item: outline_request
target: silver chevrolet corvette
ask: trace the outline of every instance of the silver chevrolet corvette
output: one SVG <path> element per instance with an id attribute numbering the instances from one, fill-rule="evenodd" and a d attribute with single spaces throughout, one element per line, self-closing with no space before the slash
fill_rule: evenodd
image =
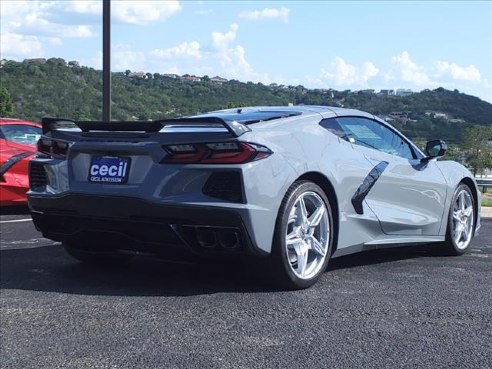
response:
<path id="1" fill-rule="evenodd" d="M 44 236 L 60 242 L 69 254 L 80 261 L 94 263 L 124 262 L 137 253 L 146 253 L 168 258 L 204 258 L 209 255 L 230 254 L 257 256 L 263 272 L 283 288 L 296 289 L 309 287 L 317 281 L 331 258 L 366 250 L 403 245 L 437 243 L 445 253 L 460 255 L 467 251 L 474 235 L 480 227 L 480 195 L 473 177 L 466 168 L 456 162 L 435 160 L 445 154 L 446 144 L 440 140 L 427 142 L 425 154 L 409 140 L 383 120 L 362 111 L 320 106 L 291 106 L 287 107 L 254 107 L 224 110 L 189 117 L 145 122 L 81 122 L 52 118 L 43 118 L 43 135 L 38 144 L 38 155 L 30 164 L 30 188 L 28 199 L 34 223 Z"/>

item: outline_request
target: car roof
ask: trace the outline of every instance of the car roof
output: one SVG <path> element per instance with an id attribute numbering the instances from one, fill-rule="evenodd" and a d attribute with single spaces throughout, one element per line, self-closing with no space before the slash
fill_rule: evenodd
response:
<path id="1" fill-rule="evenodd" d="M 203 114 L 192 116 L 196 118 L 205 118 L 210 117 L 219 118 L 228 121 L 233 121 L 244 124 L 249 124 L 297 116 L 320 115 L 324 118 L 328 118 L 338 116 L 361 116 L 373 118 L 373 115 L 359 110 L 336 107 L 309 105 L 298 105 L 294 106 L 257 106 L 218 110 Z"/>
<path id="2" fill-rule="evenodd" d="M 0 125 L 11 125 L 15 124 L 28 125 L 35 126 L 40 128 L 42 127 L 41 124 L 38 123 L 25 120 L 18 119 L 12 118 L 0 118 Z"/>

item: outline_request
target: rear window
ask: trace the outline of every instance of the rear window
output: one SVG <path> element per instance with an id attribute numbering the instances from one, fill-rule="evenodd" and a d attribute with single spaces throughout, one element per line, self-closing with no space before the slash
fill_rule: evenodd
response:
<path id="1" fill-rule="evenodd" d="M 295 111 L 275 111 L 261 110 L 259 111 L 246 109 L 241 109 L 233 110 L 212 112 L 207 114 L 194 116 L 193 118 L 201 118 L 214 117 L 222 119 L 226 121 L 235 121 L 242 124 L 252 124 L 260 122 L 275 120 L 285 118 L 301 115 L 303 112 Z"/>
<path id="2" fill-rule="evenodd" d="M 36 144 L 42 133 L 42 129 L 38 127 L 29 125 L 21 125 L 13 124 L 11 125 L 4 125 L 0 126 L 0 129 L 4 138 L 8 141 L 24 144 L 32 145 L 36 145 Z"/>

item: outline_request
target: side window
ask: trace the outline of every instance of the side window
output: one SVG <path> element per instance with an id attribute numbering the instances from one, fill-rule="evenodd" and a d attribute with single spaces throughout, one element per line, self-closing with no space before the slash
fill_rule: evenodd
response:
<path id="1" fill-rule="evenodd" d="M 358 145 L 378 150 L 389 154 L 403 157 L 409 159 L 414 159 L 414 153 L 410 146 L 400 135 L 383 125 L 370 119 L 358 117 L 341 117 L 337 119 L 340 125 L 351 142 Z"/>
<path id="2" fill-rule="evenodd" d="M 340 125 L 336 118 L 327 118 L 329 119 L 325 119 L 320 122 L 320 126 L 321 126 L 337 136 L 348 141 L 348 139 L 343 129 Z"/>
<path id="3" fill-rule="evenodd" d="M 35 126 L 25 125 L 10 124 L 1 126 L 0 130 L 7 141 L 9 141 L 24 144 L 35 145 L 37 141 L 40 137 L 42 133 L 42 129 Z"/>

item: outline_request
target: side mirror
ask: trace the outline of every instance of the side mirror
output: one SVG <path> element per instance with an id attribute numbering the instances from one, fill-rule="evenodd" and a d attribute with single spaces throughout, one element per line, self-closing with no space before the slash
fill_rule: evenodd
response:
<path id="1" fill-rule="evenodd" d="M 424 159 L 424 161 L 428 161 L 434 158 L 440 157 L 444 156 L 447 150 L 447 144 L 442 140 L 433 140 L 428 142 L 427 141 L 425 151 L 428 156 Z"/>

